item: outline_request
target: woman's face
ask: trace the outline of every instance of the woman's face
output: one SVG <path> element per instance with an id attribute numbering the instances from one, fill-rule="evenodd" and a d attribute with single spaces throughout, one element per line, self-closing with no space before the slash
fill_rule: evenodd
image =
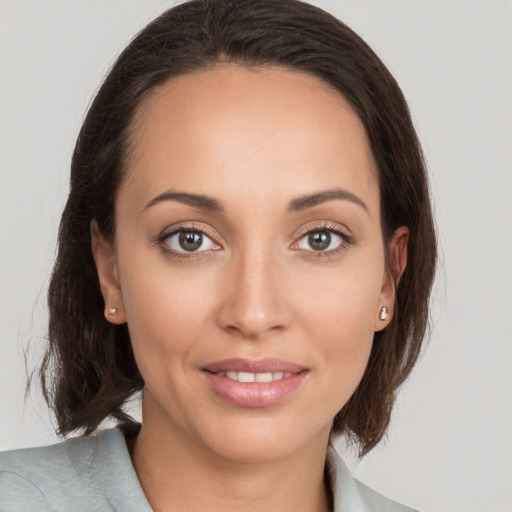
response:
<path id="1" fill-rule="evenodd" d="M 146 427 L 230 459 L 256 460 L 283 457 L 310 446 L 326 444 L 333 418 L 354 392 L 366 368 L 375 331 L 384 328 L 389 320 L 379 320 L 379 309 L 393 306 L 393 287 L 386 271 L 379 211 L 379 192 L 374 164 L 362 123 L 347 102 L 336 92 L 312 76 L 273 68 L 247 69 L 234 65 L 223 65 L 208 71 L 175 78 L 151 94 L 136 116 L 126 174 L 116 202 L 116 239 L 114 247 L 98 236 L 93 244 L 107 309 L 116 306 L 119 311 L 108 319 L 116 323 L 127 321 L 137 363 L 145 382 L 143 422 Z"/>

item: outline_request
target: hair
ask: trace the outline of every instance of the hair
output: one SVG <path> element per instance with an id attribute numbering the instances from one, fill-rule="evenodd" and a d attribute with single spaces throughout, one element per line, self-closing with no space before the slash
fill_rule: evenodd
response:
<path id="1" fill-rule="evenodd" d="M 406 102 L 398 85 L 383 63 L 366 43 L 342 22 L 319 8 L 297 0 L 191 0 L 169 9 L 143 29 L 122 52 L 106 77 L 91 104 L 78 137 L 71 164 L 70 192 L 61 220 L 58 237 L 58 252 L 49 288 L 49 344 L 40 370 L 43 393 L 57 420 L 59 434 L 64 435 L 77 430 L 90 436 L 107 417 L 126 422 L 132 420 L 122 407 L 145 384 L 133 356 L 128 327 L 112 325 L 104 319 L 104 304 L 91 248 L 90 220 L 95 219 L 102 234 L 110 240 L 115 239 L 115 199 L 127 165 L 127 154 L 131 137 L 130 129 L 137 110 L 152 91 L 174 77 L 212 68 L 219 63 L 234 63 L 245 67 L 278 66 L 286 70 L 307 73 L 336 89 L 350 104 L 364 125 L 376 165 L 380 191 L 383 240 L 387 242 L 398 227 L 407 226 L 409 230 L 408 263 L 397 287 L 393 319 L 385 329 L 375 333 L 367 368 L 355 393 L 333 420 L 332 435 L 344 434 L 357 443 L 361 457 L 371 450 L 383 437 L 388 426 L 397 391 L 410 373 L 418 358 L 428 325 L 428 304 L 436 267 L 436 239 L 425 164 Z"/>

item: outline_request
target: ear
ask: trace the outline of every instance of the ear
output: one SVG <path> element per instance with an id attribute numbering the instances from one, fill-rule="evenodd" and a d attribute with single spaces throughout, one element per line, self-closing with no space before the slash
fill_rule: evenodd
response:
<path id="1" fill-rule="evenodd" d="M 375 316 L 374 330 L 379 331 L 386 327 L 390 322 L 393 317 L 396 293 L 397 288 L 401 277 L 407 265 L 407 253 L 409 234 L 409 229 L 403 225 L 395 231 L 391 240 L 388 246 L 388 251 L 389 257 L 384 274 L 379 300 L 378 307 Z"/>
<path id="2" fill-rule="evenodd" d="M 104 315 L 108 322 L 119 325 L 126 321 L 119 280 L 117 262 L 114 244 L 105 238 L 101 233 L 96 221 L 93 219 L 90 226 L 91 236 L 92 251 L 99 279 L 101 292 L 105 303 Z"/>

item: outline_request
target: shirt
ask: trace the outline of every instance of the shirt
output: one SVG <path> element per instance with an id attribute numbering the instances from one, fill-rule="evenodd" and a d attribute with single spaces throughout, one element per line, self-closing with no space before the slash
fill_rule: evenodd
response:
<path id="1" fill-rule="evenodd" d="M 102 431 L 96 436 L 72 438 L 51 446 L 14 450 L 0 453 L 0 512 L 94 512 L 98 511 L 147 512 L 152 511 L 141 487 L 131 461 L 123 432 L 117 428 Z M 330 477 L 335 512 L 415 512 L 409 508 L 386 498 L 371 489 L 354 478 L 333 447 L 328 446 L 327 465 Z"/>

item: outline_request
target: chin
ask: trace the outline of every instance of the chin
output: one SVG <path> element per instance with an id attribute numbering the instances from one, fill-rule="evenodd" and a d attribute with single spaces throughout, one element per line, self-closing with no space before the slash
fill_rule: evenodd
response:
<path id="1" fill-rule="evenodd" d="M 326 446 L 329 438 L 330 430 L 330 423 L 322 428 L 310 430 L 299 428 L 297 422 L 290 423 L 276 418 L 258 418 L 257 420 L 245 419 L 241 421 L 234 421 L 230 427 L 219 425 L 216 429 L 212 424 L 202 441 L 219 456 L 227 460 L 242 462 L 266 462 L 282 460 L 302 451 L 309 445 L 319 446 Z"/>

